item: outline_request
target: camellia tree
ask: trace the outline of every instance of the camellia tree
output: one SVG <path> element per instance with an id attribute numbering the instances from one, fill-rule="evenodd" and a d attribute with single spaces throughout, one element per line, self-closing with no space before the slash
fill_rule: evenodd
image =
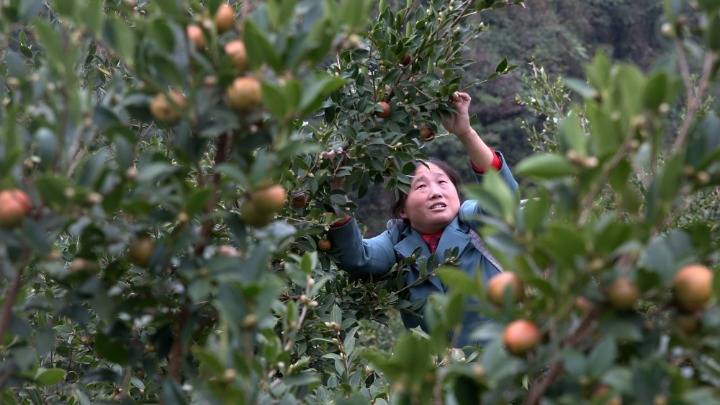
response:
<path id="1" fill-rule="evenodd" d="M 483 236 L 507 271 L 487 286 L 446 264 L 422 268 L 427 276 L 439 275 L 449 293 L 432 297 L 425 309 L 430 331 L 407 331 L 388 353 L 371 344 L 361 320 L 385 321 L 390 307 L 405 308 L 400 265 L 380 280 L 354 280 L 336 268 L 325 233 L 332 222 L 350 212 L 372 182 L 383 182 L 391 190 L 406 190 L 414 161 L 425 156 L 424 144 L 434 138 L 452 92 L 475 84 L 465 77 L 465 45 L 485 29 L 476 13 L 517 2 L 478 0 L 399 2 L 356 0 L 236 2 L 208 1 L 13 0 L 0 3 L 2 36 L 0 163 L 0 271 L 3 282 L 0 315 L 0 398 L 3 403 L 101 402 L 226 403 L 440 403 L 576 402 L 708 403 L 720 400 L 720 312 L 715 302 L 720 283 L 712 274 L 719 258 L 717 225 L 704 220 L 678 222 L 675 213 L 686 199 L 716 187 L 720 181 L 718 119 L 705 101 L 715 78 L 720 46 L 720 2 L 699 1 L 691 7 L 667 1 L 665 33 L 677 42 L 678 75 L 672 71 L 644 73 L 630 65 L 615 65 L 599 54 L 587 68 L 587 81 L 568 81 L 584 100 L 560 123 L 554 151 L 530 156 L 514 168 L 523 181 L 522 196 L 513 195 L 493 172 L 467 192 L 485 207 Z M 479 310 L 489 321 L 474 334 L 484 345 L 449 351 L 464 310 Z M 700 73 L 693 75 L 694 58 L 703 48 Z M 513 68 L 501 60 L 493 77 Z M 683 109 L 678 121 L 668 119 L 673 108 Z"/>

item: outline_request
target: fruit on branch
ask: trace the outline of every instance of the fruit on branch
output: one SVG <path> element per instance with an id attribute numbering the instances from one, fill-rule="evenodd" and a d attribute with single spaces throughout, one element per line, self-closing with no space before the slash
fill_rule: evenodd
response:
<path id="1" fill-rule="evenodd" d="M 257 203 L 252 200 L 247 200 L 243 205 L 241 209 L 241 217 L 244 222 L 249 225 L 255 227 L 263 227 L 267 225 L 271 222 L 273 217 L 273 213 L 267 212 L 259 208 Z"/>
<path id="2" fill-rule="evenodd" d="M 588 313 L 593 310 L 594 306 L 592 302 L 587 298 L 583 296 L 577 296 L 574 301 L 574 308 L 579 312 L 584 315 Z"/>
<path id="3" fill-rule="evenodd" d="M 512 298 L 512 301 L 517 301 L 523 298 L 524 293 L 523 284 L 521 280 L 516 273 L 512 272 L 506 271 L 491 278 L 488 284 L 487 291 L 488 299 L 496 305 L 502 305 L 504 301 L 504 297 L 505 291 L 509 289 L 509 293 Z"/>
<path id="4" fill-rule="evenodd" d="M 294 193 L 291 200 L 291 205 L 292 207 L 297 209 L 301 209 L 306 207 L 309 201 L 309 197 L 307 193 L 303 192 L 298 192 L 300 193 Z"/>
<path id="5" fill-rule="evenodd" d="M 376 115 L 381 118 L 386 118 L 390 117 L 391 113 L 391 107 L 389 103 L 385 101 L 381 101 L 377 103 L 377 107 L 381 110 L 380 111 L 376 111 Z"/>
<path id="6" fill-rule="evenodd" d="M 633 308 L 640 296 L 640 292 L 637 286 L 628 278 L 623 276 L 617 278 L 607 290 L 607 296 L 611 304 L 615 309 L 622 310 L 629 310 Z"/>
<path id="7" fill-rule="evenodd" d="M 180 92 L 176 90 L 170 90 L 168 94 L 162 93 L 157 94 L 152 100 L 150 106 L 150 112 L 156 120 L 168 124 L 172 124 L 178 121 L 182 114 L 183 110 L 187 108 L 187 101 L 184 95 Z"/>
<path id="8" fill-rule="evenodd" d="M 541 337 L 539 329 L 533 322 L 525 320 L 516 320 L 509 324 L 505 329 L 503 335 L 503 342 L 508 351 L 515 355 L 522 355 L 537 346 L 540 341 Z"/>
<path id="9" fill-rule="evenodd" d="M 0 190 L 0 227 L 11 228 L 15 227 L 21 224 L 23 220 L 29 213 L 32 207 L 31 201 L 29 197 L 24 191 L 18 189 Z"/>
<path id="10" fill-rule="evenodd" d="M 673 290 L 676 302 L 683 309 L 687 311 L 694 311 L 702 309 L 712 297 L 713 289 L 713 274 L 711 270 L 704 265 L 696 264 L 691 264 L 683 267 L 675 276 L 673 280 Z"/>
<path id="11" fill-rule="evenodd" d="M 150 259 L 155 248 L 155 243 L 153 239 L 148 236 L 141 236 L 130 243 L 128 250 L 128 257 L 130 262 L 138 266 L 145 267 L 150 263 Z"/>
<path id="12" fill-rule="evenodd" d="M 427 126 L 424 126 L 420 128 L 419 133 L 419 137 L 422 141 L 427 142 L 432 140 L 435 136 L 435 131 L 431 128 Z"/>
<path id="13" fill-rule="evenodd" d="M 236 247 L 229 245 L 221 245 L 217 247 L 217 253 L 222 256 L 229 257 L 239 257 L 240 253 Z"/>
<path id="14" fill-rule="evenodd" d="M 204 34 L 201 27 L 195 24 L 191 24 L 186 27 L 186 33 L 188 38 L 190 42 L 194 44 L 197 49 L 205 49 L 205 41 Z"/>
<path id="15" fill-rule="evenodd" d="M 404 54 L 401 60 L 401 65 L 406 66 L 410 65 L 413 61 L 412 55 L 408 53 L 407 53 L 405 54 Z"/>
<path id="16" fill-rule="evenodd" d="M 246 68 L 247 61 L 247 57 L 246 48 L 243 41 L 239 40 L 234 40 L 227 43 L 224 47 L 225 52 L 231 60 L 233 64 L 237 69 L 242 70 Z"/>
<path id="17" fill-rule="evenodd" d="M 318 249 L 322 251 L 329 251 L 332 247 L 332 243 L 327 239 L 322 239 L 318 241 Z"/>
<path id="18" fill-rule="evenodd" d="M 247 76 L 243 76 L 235 79 L 231 85 L 227 89 L 226 94 L 229 106 L 235 109 L 243 112 L 252 110 L 262 103 L 262 95 L 260 82 L 255 78 Z"/>
<path id="19" fill-rule="evenodd" d="M 283 186 L 275 184 L 268 187 L 262 188 L 255 191 L 251 194 L 250 199 L 256 206 L 256 208 L 267 213 L 274 213 L 281 210 L 287 200 L 287 192 Z"/>
<path id="20" fill-rule="evenodd" d="M 235 21 L 235 17 L 233 8 L 227 3 L 222 3 L 218 8 L 215 15 L 215 25 L 218 33 L 222 33 L 227 31 L 231 29 Z"/>
<path id="21" fill-rule="evenodd" d="M 94 273 L 98 271 L 98 266 L 96 262 L 83 258 L 75 258 L 70 262 L 69 269 L 70 273 L 76 273 L 81 272 Z"/>
<path id="22" fill-rule="evenodd" d="M 332 190 L 339 190 L 344 189 L 345 183 L 345 177 L 336 176 L 331 179 L 330 184 Z"/>

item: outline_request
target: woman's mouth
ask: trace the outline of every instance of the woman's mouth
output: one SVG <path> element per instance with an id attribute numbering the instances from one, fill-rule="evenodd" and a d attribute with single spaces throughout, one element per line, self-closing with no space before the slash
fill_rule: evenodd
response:
<path id="1" fill-rule="evenodd" d="M 447 206 L 445 203 L 439 202 L 431 205 L 429 208 L 432 211 L 440 211 L 444 210 Z"/>

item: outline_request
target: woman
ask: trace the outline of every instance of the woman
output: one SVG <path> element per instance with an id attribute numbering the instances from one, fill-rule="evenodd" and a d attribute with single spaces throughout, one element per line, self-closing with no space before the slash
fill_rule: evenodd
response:
<path id="1" fill-rule="evenodd" d="M 453 263 L 468 274 L 474 275 L 476 271 L 482 271 L 485 282 L 501 271 L 498 264 L 484 247 L 474 230 L 471 221 L 482 210 L 477 201 L 466 201 L 461 204 L 458 192 L 458 177 L 447 165 L 439 161 L 432 160 L 418 164 L 412 178 L 408 195 L 402 195 L 394 207 L 398 220 L 391 220 L 386 231 L 374 238 L 364 239 L 354 218 L 347 218 L 333 225 L 328 236 L 338 253 L 336 257 L 339 267 L 354 274 L 381 274 L 387 272 L 399 261 L 414 255 L 417 259 L 404 274 L 405 285 L 409 293 L 409 299 L 419 310 L 411 313 L 402 312 L 404 325 L 409 328 L 420 326 L 427 331 L 426 325 L 422 317 L 422 308 L 431 293 L 445 293 L 445 288 L 436 276 L 420 277 L 418 262 L 432 258 L 438 263 L 444 262 L 446 253 L 457 252 Z M 443 122 L 444 127 L 461 141 L 468 153 L 473 170 L 479 179 L 486 170 L 498 170 L 500 175 L 513 191 L 517 191 L 517 184 L 502 155 L 488 147 L 471 127 L 468 112 L 471 99 L 467 93 L 455 93 L 452 99 L 457 111 L 450 119 Z M 457 348 L 473 343 L 469 335 L 483 320 L 476 312 L 466 312 L 463 317 L 462 328 L 455 340 Z"/>

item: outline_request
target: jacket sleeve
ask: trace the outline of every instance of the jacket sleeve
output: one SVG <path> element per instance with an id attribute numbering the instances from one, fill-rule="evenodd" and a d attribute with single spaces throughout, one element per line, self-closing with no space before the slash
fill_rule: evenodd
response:
<path id="1" fill-rule="evenodd" d="M 365 240 L 361 234 L 356 220 L 353 218 L 342 226 L 331 228 L 328 232 L 328 237 L 335 249 L 338 266 L 342 269 L 354 274 L 381 274 L 387 272 L 396 262 L 394 247 L 390 231 L 385 231 L 379 235 Z"/>
<path id="2" fill-rule="evenodd" d="M 495 153 L 500 159 L 501 163 L 501 166 L 498 172 L 513 193 L 517 193 L 518 189 L 518 184 L 511 171 L 510 168 L 501 152 L 496 150 Z M 473 169 L 473 174 L 475 175 L 477 182 L 481 184 L 484 174 Z"/>

